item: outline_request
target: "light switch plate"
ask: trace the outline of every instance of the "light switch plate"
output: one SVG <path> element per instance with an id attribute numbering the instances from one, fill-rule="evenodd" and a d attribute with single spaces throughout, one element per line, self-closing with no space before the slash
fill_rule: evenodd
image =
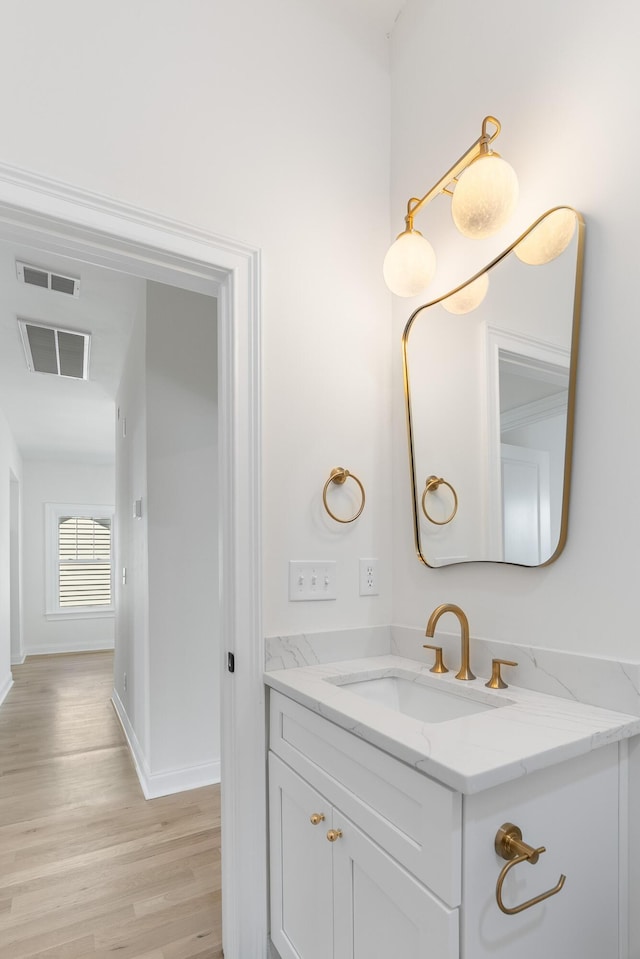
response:
<path id="1" fill-rule="evenodd" d="M 336 561 L 289 561 L 289 601 L 312 601 L 333 600 L 337 599 L 336 588 Z"/>

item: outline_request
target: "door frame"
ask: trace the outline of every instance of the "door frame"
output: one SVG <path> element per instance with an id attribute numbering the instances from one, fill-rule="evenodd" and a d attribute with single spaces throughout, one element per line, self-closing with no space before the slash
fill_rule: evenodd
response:
<path id="1" fill-rule="evenodd" d="M 502 329 L 485 322 L 483 336 L 484 343 L 485 399 L 485 414 L 487 441 L 485 471 L 487 514 L 487 540 L 488 556 L 503 557 L 502 473 L 501 450 L 501 425 L 499 383 L 499 367 L 501 350 L 519 357 L 524 367 L 554 371 L 559 368 L 566 369 L 568 375 L 571 355 L 569 350 L 530 335 Z"/>
<path id="2" fill-rule="evenodd" d="M 219 408 L 220 582 L 222 654 L 221 695 L 223 945 L 226 959 L 264 959 L 267 955 L 267 866 L 264 659 L 264 644 L 261 613 L 261 462 L 260 253 L 257 248 L 31 172 L 0 164 L 0 238 L 218 297 L 218 374 Z M 226 651 L 235 653 L 235 673 L 227 672 Z"/>

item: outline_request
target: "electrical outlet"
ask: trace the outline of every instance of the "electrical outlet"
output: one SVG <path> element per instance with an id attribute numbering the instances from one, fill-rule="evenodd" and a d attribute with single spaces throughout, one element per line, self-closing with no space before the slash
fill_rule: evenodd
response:
<path id="1" fill-rule="evenodd" d="M 336 561 L 289 561 L 289 601 L 303 601 L 336 600 Z"/>
<path id="2" fill-rule="evenodd" d="M 373 557 L 368 559 L 360 559 L 359 564 L 359 581 L 360 587 L 359 592 L 361 596 L 379 595 L 379 583 L 378 560 Z"/>

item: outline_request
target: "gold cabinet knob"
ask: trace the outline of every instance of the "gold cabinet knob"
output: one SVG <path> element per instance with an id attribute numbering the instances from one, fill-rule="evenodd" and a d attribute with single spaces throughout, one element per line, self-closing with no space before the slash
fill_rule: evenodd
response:
<path id="1" fill-rule="evenodd" d="M 500 669 L 501 665 L 516 667 L 518 664 L 517 662 L 498 659 L 494 658 L 492 661 L 492 673 L 491 678 L 485 685 L 490 688 L 497 689 L 503 689 L 508 688 L 508 684 L 503 681 Z"/>
<path id="2" fill-rule="evenodd" d="M 315 826 L 319 824 L 325 820 L 324 814 L 320 813 L 313 813 L 310 817 L 311 824 Z"/>
<path id="3" fill-rule="evenodd" d="M 334 842 L 338 839 L 342 837 L 343 833 L 340 829 L 330 829 L 327 833 L 326 839 L 330 842 Z"/>
<path id="4" fill-rule="evenodd" d="M 430 671 L 434 673 L 446 673 L 450 670 L 445 666 L 443 659 L 443 652 L 442 647 L 428 644 L 423 644 L 423 648 L 430 649 L 435 651 L 435 662 Z"/>

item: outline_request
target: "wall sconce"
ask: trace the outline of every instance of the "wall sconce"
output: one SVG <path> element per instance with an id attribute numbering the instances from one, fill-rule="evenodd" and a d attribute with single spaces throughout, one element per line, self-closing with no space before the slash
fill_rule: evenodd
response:
<path id="1" fill-rule="evenodd" d="M 461 315 L 471 312 L 477 308 L 483 301 L 487 293 L 489 285 L 489 278 L 488 273 L 484 272 L 474 280 L 466 284 L 460 289 L 441 301 L 442 307 L 452 314 Z"/>
<path id="2" fill-rule="evenodd" d="M 575 232 L 577 219 L 574 210 L 567 208 L 557 208 L 544 217 L 541 223 L 521 240 L 514 249 L 516 256 L 524 263 L 530 265 L 544 265 L 559 256 L 568 246 Z"/>
<path id="3" fill-rule="evenodd" d="M 421 199 L 413 197 L 408 200 L 405 229 L 395 240 L 386 255 L 383 267 L 384 279 L 390 290 L 397 295 L 407 297 L 416 295 L 427 286 L 435 274 L 436 257 L 432 246 L 413 225 L 415 215 L 438 194 L 444 193 L 452 197 L 452 217 L 457 228 L 463 235 L 476 239 L 491 236 L 507 222 L 516 205 L 518 193 L 517 177 L 512 167 L 489 147 L 501 132 L 501 124 L 495 117 L 488 116 L 483 119 L 481 136 L 451 168 Z M 488 125 L 495 127 L 494 132 L 489 134 Z"/>

